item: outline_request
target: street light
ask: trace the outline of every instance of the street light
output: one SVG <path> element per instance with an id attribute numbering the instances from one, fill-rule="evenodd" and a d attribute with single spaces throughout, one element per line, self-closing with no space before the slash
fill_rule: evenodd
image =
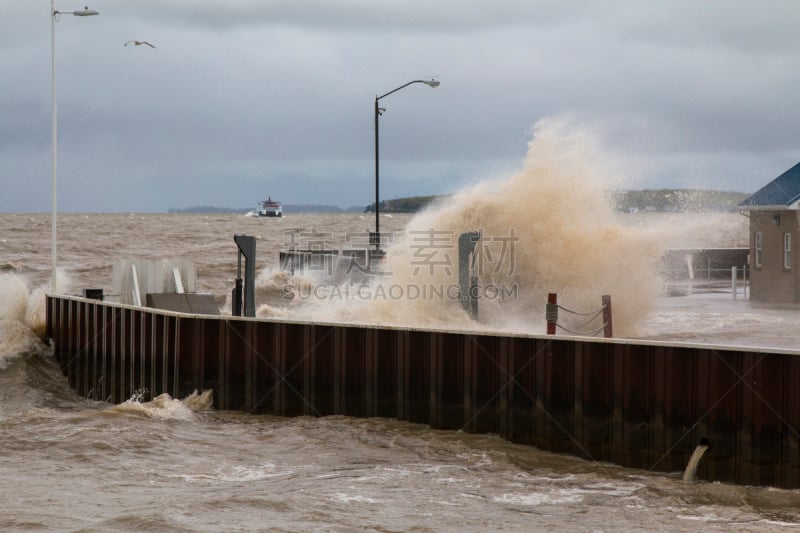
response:
<path id="1" fill-rule="evenodd" d="M 422 83 L 430 87 L 435 88 L 441 85 L 439 81 L 431 79 L 432 80 L 417 80 L 411 81 L 384 94 L 375 98 L 374 108 L 375 162 L 375 228 L 374 243 L 376 247 L 376 251 L 380 249 L 380 244 L 381 240 L 380 236 L 379 221 L 379 117 L 386 108 L 380 108 L 378 102 L 383 98 L 415 83 Z"/>
<path id="2" fill-rule="evenodd" d="M 57 289 L 56 275 L 57 265 L 57 250 L 56 246 L 57 224 L 56 180 L 57 170 L 57 110 L 55 64 L 55 23 L 61 14 L 71 14 L 79 17 L 98 15 L 98 11 L 85 7 L 81 10 L 64 12 L 54 10 L 54 0 L 50 1 L 51 32 L 51 93 L 52 115 L 52 150 L 51 157 L 52 161 L 51 174 L 51 225 L 52 293 L 56 295 Z"/>

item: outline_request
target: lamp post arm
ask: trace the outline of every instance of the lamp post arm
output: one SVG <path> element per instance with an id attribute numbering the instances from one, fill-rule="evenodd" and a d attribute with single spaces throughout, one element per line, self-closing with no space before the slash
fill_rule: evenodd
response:
<path id="1" fill-rule="evenodd" d="M 381 99 L 398 91 L 410 85 L 417 83 L 428 83 L 424 80 L 416 80 L 405 83 L 404 85 L 403 85 L 394 89 L 393 90 L 388 92 L 383 95 L 376 98 L 376 101 Z"/>

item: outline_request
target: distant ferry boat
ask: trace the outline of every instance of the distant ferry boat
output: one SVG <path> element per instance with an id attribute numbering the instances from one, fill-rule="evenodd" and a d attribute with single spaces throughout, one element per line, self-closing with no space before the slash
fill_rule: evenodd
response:
<path id="1" fill-rule="evenodd" d="M 256 216 L 271 217 L 282 217 L 282 207 L 280 202 L 275 201 L 271 200 L 271 196 L 266 199 L 260 202 L 256 212 L 255 211 Z"/>

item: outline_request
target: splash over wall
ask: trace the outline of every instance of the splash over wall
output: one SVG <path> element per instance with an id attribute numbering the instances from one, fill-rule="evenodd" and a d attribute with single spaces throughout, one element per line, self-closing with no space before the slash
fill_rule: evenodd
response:
<path id="1" fill-rule="evenodd" d="M 385 267 L 390 274 L 373 282 L 369 289 L 351 297 L 330 298 L 330 293 L 304 301 L 301 308 L 303 317 L 329 321 L 349 321 L 410 326 L 472 328 L 539 333 L 544 331 L 544 311 L 547 292 L 558 292 L 561 304 L 578 309 L 597 309 L 604 294 L 613 296 L 615 333 L 620 336 L 634 333 L 637 321 L 650 309 L 662 287 L 654 266 L 663 250 L 656 232 L 621 224 L 607 196 L 607 191 L 620 184 L 608 157 L 602 156 L 591 136 L 558 120 L 543 120 L 536 125 L 521 169 L 506 179 L 479 182 L 416 215 L 388 249 Z M 471 321 L 460 307 L 456 291 L 458 272 L 458 237 L 462 232 L 480 230 L 482 237 L 478 246 L 477 267 L 481 287 L 478 324 Z M 272 310 L 263 308 L 259 314 L 276 316 Z"/>

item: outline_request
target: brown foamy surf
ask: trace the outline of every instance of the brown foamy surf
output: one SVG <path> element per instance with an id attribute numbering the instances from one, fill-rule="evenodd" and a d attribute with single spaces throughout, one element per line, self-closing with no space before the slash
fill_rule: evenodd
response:
<path id="1" fill-rule="evenodd" d="M 662 286 L 654 264 L 664 249 L 654 232 L 621 224 L 605 193 L 618 182 L 588 136 L 570 129 L 557 121 L 543 121 L 536 125 L 522 169 L 504 181 L 484 182 L 456 194 L 414 217 L 388 251 L 385 270 L 391 274 L 376 280 L 366 289 L 310 291 L 302 302 L 292 302 L 286 307 L 310 319 L 430 327 L 485 328 L 542 333 L 547 292 L 557 292 L 561 304 L 579 310 L 600 308 L 602 294 L 610 294 L 615 302 L 614 322 L 617 335 L 633 334 L 638 320 L 650 309 Z M 465 231 L 481 231 L 478 253 L 479 280 L 481 288 L 478 323 L 470 320 L 460 306 L 457 293 L 458 275 L 458 236 Z M 261 277 L 260 292 L 277 294 L 274 275 Z M 264 308 L 263 316 L 275 315 L 274 311 Z"/>
<path id="2" fill-rule="evenodd" d="M 653 304 L 662 286 L 653 266 L 662 251 L 657 240 L 636 228 L 623 227 L 607 197 L 606 191 L 618 182 L 588 136 L 579 131 L 570 130 L 559 122 L 543 121 L 536 125 L 522 169 L 504 181 L 480 184 L 454 196 L 445 204 L 423 213 L 410 222 L 403 240 L 390 251 L 390 264 L 395 278 L 420 281 L 420 276 L 427 277 L 435 284 L 455 280 L 443 269 L 431 276 L 430 269 L 415 268 L 412 254 L 413 238 L 431 230 L 451 232 L 455 237 L 463 231 L 481 230 L 479 280 L 482 287 L 516 287 L 510 298 L 484 298 L 480 301 L 479 320 L 495 328 L 541 331 L 547 292 L 557 292 L 562 304 L 573 309 L 586 310 L 599 308 L 602 294 L 609 294 L 617 304 L 614 308 L 615 330 L 621 335 L 632 333 L 638 320 Z"/>
<path id="3" fill-rule="evenodd" d="M 201 393 L 196 390 L 184 399 L 177 399 L 164 392 L 150 401 L 142 402 L 139 394 L 134 394 L 131 398 L 120 404 L 108 408 L 103 412 L 117 414 L 132 414 L 160 420 L 193 420 L 195 412 L 211 408 L 213 404 L 213 390 L 209 389 Z"/>
<path id="4" fill-rule="evenodd" d="M 5 368 L 10 361 L 25 354 L 43 352 L 47 350 L 43 340 L 46 322 L 45 305 L 45 297 L 46 289 L 42 286 L 31 291 L 25 278 L 21 275 L 14 273 L 1 273 L 0 278 L 0 369 Z"/>

